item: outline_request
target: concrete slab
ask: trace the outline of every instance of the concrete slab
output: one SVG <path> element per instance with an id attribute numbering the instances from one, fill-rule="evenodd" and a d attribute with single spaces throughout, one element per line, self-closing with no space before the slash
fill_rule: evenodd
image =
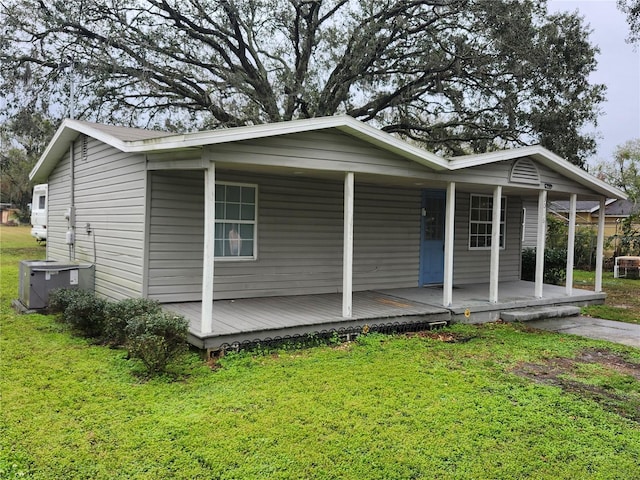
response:
<path id="1" fill-rule="evenodd" d="M 535 320 L 525 323 L 529 326 L 545 330 L 577 335 L 593 339 L 604 340 L 640 348 L 640 325 L 595 318 L 580 316 L 578 317 L 570 317 L 539 320 Z"/>
<path id="2" fill-rule="evenodd" d="M 581 308 L 574 306 L 550 306 L 507 311 L 500 313 L 502 320 L 510 322 L 513 321 L 529 321 L 541 319 L 546 319 L 562 317 L 576 316 L 580 314 Z"/>

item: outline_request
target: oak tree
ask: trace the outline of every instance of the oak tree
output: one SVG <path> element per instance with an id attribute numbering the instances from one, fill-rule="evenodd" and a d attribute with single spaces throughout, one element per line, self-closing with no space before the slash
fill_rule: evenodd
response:
<path id="1" fill-rule="evenodd" d="M 618 0 L 617 4 L 619 9 L 626 14 L 630 30 L 628 40 L 631 43 L 640 44 L 640 0 Z"/>
<path id="2" fill-rule="evenodd" d="M 589 31 L 577 13 L 548 14 L 544 0 L 17 0 L 2 0 L 4 33 L 0 41 L 1 85 L 8 110 L 26 101 L 65 104 L 73 98 L 73 112 L 80 118 L 170 129 L 201 129 L 246 125 L 339 114 L 349 115 L 445 155 L 483 152 L 505 147 L 539 143 L 580 166 L 595 149 L 595 140 L 583 127 L 595 124 L 605 88 L 588 82 L 596 66 L 596 48 L 589 43 Z"/>

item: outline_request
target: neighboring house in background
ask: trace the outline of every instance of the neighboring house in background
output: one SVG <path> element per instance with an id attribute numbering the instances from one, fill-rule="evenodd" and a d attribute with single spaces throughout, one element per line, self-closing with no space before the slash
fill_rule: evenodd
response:
<path id="1" fill-rule="evenodd" d="M 537 209 L 535 203 L 530 202 L 525 202 L 523 214 L 525 218 L 524 227 L 525 232 L 523 236 L 523 248 L 533 248 L 536 246 L 537 224 Z M 600 203 L 598 200 L 582 200 L 576 202 L 576 225 L 581 227 L 594 225 L 593 211 L 599 209 Z M 569 201 L 563 200 L 557 200 L 548 202 L 547 213 L 553 215 L 560 220 L 568 223 L 569 215 Z M 614 201 L 614 199 L 607 199 L 605 203 L 608 204 Z M 597 217 L 595 221 L 597 227 Z"/>
<path id="2" fill-rule="evenodd" d="M 604 232 L 605 240 L 621 233 L 621 222 L 632 214 L 638 212 L 640 207 L 635 205 L 630 199 L 607 199 L 605 203 L 605 222 Z M 600 201 L 576 201 L 576 226 L 596 228 L 599 220 L 600 206 Z M 535 247 L 537 219 L 537 211 L 534 205 L 525 202 L 525 208 L 527 213 L 524 227 L 527 232 L 524 236 L 523 247 Z M 547 212 L 568 224 L 569 218 L 569 202 L 565 200 L 557 200 L 549 203 Z M 609 247 L 605 249 L 607 254 L 612 255 L 616 246 L 614 240 Z"/>
<path id="3" fill-rule="evenodd" d="M 596 200 L 609 197 L 624 198 L 623 193 L 539 146 L 446 159 L 431 153 L 347 116 L 336 116 L 179 135 L 65 120 L 30 175 L 33 181 L 49 183 L 47 259 L 95 262 L 95 291 L 110 300 L 145 296 L 173 306 L 190 317 L 193 344 L 209 347 L 226 339 L 272 335 L 275 329 L 269 322 L 282 321 L 277 332 L 285 335 L 290 327 L 302 328 L 315 311 L 321 313 L 315 327 L 375 319 L 438 314 L 440 318 L 468 321 L 497 318 L 502 310 L 532 305 L 602 301 L 601 276 L 596 282 L 596 293 L 588 298 L 568 287 L 553 297 L 542 283 L 543 262 L 537 262 L 537 282 L 520 282 L 524 205 L 545 208 L 547 202 L 573 198 Z M 287 299 L 291 311 L 274 310 L 278 299 Z M 520 287 L 523 301 L 516 301 L 512 290 Z M 252 314 L 242 314 L 239 309 L 251 304 Z M 333 298 L 341 298 L 337 306 L 328 305 Z M 372 306 L 369 310 L 359 307 L 366 301 Z M 544 228 L 544 214 L 537 227 Z"/>
<path id="4" fill-rule="evenodd" d="M 576 225 L 587 226 L 597 223 L 597 218 L 594 219 L 593 212 L 599 210 L 600 206 L 600 201 L 580 201 L 576 203 Z M 570 205 L 568 201 L 559 200 L 557 201 L 550 202 L 548 208 L 548 212 L 564 222 L 568 222 Z M 615 199 L 606 199 L 605 206 L 617 201 Z"/>
<path id="5" fill-rule="evenodd" d="M 20 210 L 13 207 L 13 204 L 9 203 L 0 203 L 0 224 L 7 225 L 11 224 L 16 225 L 20 223 L 17 216 L 19 214 Z"/>

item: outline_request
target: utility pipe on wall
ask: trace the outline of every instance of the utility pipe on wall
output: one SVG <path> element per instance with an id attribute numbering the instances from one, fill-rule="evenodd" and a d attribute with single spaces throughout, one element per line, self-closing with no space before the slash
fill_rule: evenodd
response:
<path id="1" fill-rule="evenodd" d="M 69 252 L 69 261 L 75 260 L 75 141 L 72 141 L 70 145 L 70 205 L 65 214 L 67 221 L 66 243 L 68 244 Z"/>

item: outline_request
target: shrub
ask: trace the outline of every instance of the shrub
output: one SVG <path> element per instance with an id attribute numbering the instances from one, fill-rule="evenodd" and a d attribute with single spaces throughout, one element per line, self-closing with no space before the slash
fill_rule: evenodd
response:
<path id="1" fill-rule="evenodd" d="M 98 338 L 102 337 L 104 333 L 104 317 L 107 301 L 98 297 L 92 292 L 81 290 L 76 290 L 76 294 L 71 295 L 71 298 L 63 312 L 63 319 L 67 323 L 87 337 Z"/>
<path id="2" fill-rule="evenodd" d="M 147 314 L 155 314 L 161 312 L 161 307 L 157 301 L 141 298 L 127 299 L 107 304 L 105 312 L 104 327 L 104 337 L 105 341 L 114 345 L 124 345 L 126 342 L 126 326 L 135 318 Z"/>
<path id="3" fill-rule="evenodd" d="M 559 285 L 563 284 L 566 278 L 566 249 L 560 248 L 550 248 L 545 250 L 544 271 L 544 283 L 554 284 Z M 527 248 L 522 251 L 521 280 L 535 281 L 536 248 Z"/>
<path id="4" fill-rule="evenodd" d="M 566 266 L 567 252 L 566 248 L 564 248 L 556 248 L 545 249 L 544 280 L 544 282 L 549 284 L 562 285 L 564 284 L 566 277 Z"/>
<path id="5" fill-rule="evenodd" d="M 49 312 L 60 314 L 59 317 L 63 322 L 68 324 L 85 336 L 97 338 L 102 336 L 104 325 L 104 315 L 107 302 L 95 296 L 93 292 L 77 289 L 63 289 L 55 289 L 49 293 L 48 308 Z"/>
<path id="6" fill-rule="evenodd" d="M 68 289 L 62 288 L 60 289 L 53 290 L 49 293 L 47 310 L 48 309 L 49 313 L 62 314 L 69 305 L 77 296 L 82 295 L 81 290 L 75 289 Z"/>
<path id="7" fill-rule="evenodd" d="M 591 270 L 595 265 L 595 257 L 597 238 L 597 234 L 594 228 L 588 227 L 577 227 L 576 230 L 574 263 L 576 268 Z"/>
<path id="8" fill-rule="evenodd" d="M 188 322 L 184 317 L 167 312 L 159 312 L 155 313 L 148 313 L 132 318 L 126 326 L 127 345 L 130 357 L 139 359 L 143 364 L 149 373 L 153 374 L 165 371 L 167 365 L 185 351 L 187 344 Z"/>
<path id="9" fill-rule="evenodd" d="M 535 272 L 536 252 L 536 248 L 525 248 L 522 252 L 521 277 L 522 280 L 529 281 L 535 281 Z"/>

